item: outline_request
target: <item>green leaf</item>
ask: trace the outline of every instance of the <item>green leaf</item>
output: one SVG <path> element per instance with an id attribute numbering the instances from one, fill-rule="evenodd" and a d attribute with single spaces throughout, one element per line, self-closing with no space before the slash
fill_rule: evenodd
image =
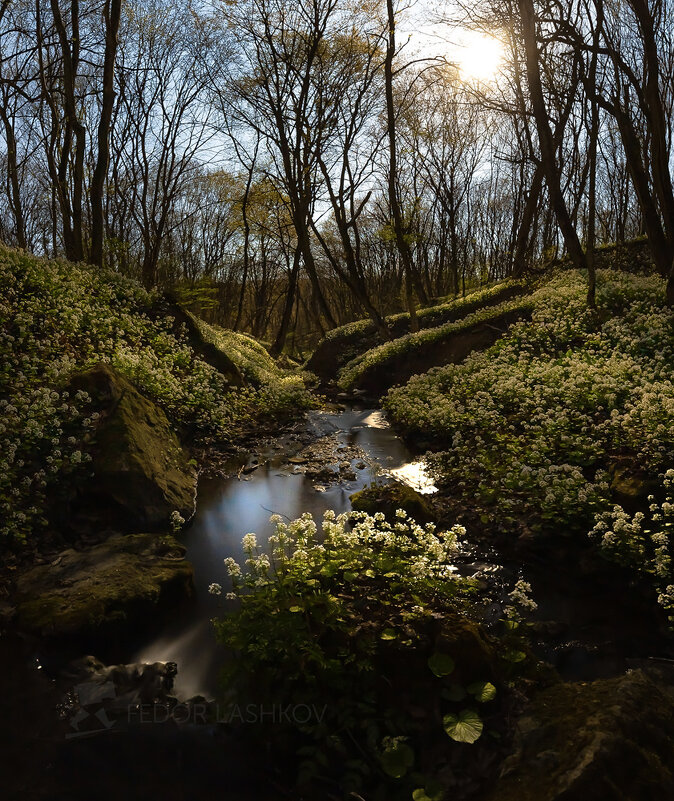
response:
<path id="1" fill-rule="evenodd" d="M 390 776 L 394 778 L 400 778 L 406 774 L 408 770 L 414 763 L 414 753 L 412 749 L 404 743 L 397 743 L 384 751 L 381 757 L 381 762 L 383 770 Z"/>
<path id="2" fill-rule="evenodd" d="M 473 695 L 478 702 L 483 703 L 489 702 L 495 698 L 497 693 L 495 686 L 489 682 L 475 682 L 467 687 L 467 692 Z"/>
<path id="3" fill-rule="evenodd" d="M 457 715 L 450 713 L 444 716 L 443 721 L 444 728 L 449 737 L 458 742 L 473 743 L 479 739 L 483 729 L 483 723 L 476 711 L 468 709 L 464 709 Z"/>
<path id="4" fill-rule="evenodd" d="M 521 662 L 526 659 L 526 653 L 515 649 L 509 649 L 503 654 L 503 658 L 507 661 L 515 663 Z"/>
<path id="5" fill-rule="evenodd" d="M 412 795 L 413 801 L 441 801 L 444 796 L 444 791 L 440 783 L 431 779 L 424 788 L 418 788 L 413 791 Z"/>
<path id="6" fill-rule="evenodd" d="M 449 655 L 436 652 L 428 659 L 428 665 L 431 670 L 436 676 L 441 677 L 448 675 L 453 672 L 455 666 L 455 662 Z"/>
<path id="7" fill-rule="evenodd" d="M 358 577 L 358 574 L 355 572 L 346 570 L 343 575 L 345 581 L 351 582 L 355 581 Z"/>
<path id="8" fill-rule="evenodd" d="M 303 611 L 302 607 L 295 605 L 294 605 L 289 608 L 290 613 L 299 613 Z"/>
<path id="9" fill-rule="evenodd" d="M 380 638 L 383 640 L 393 640 L 397 638 L 397 632 L 391 628 L 387 628 L 382 631 Z"/>

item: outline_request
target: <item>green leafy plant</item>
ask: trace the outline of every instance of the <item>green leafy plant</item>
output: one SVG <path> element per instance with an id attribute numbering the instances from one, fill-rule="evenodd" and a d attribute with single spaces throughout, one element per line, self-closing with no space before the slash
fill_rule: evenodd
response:
<path id="1" fill-rule="evenodd" d="M 355 790 L 385 781 L 406 782 L 406 794 L 419 787 L 416 758 L 428 736 L 428 725 L 411 714 L 409 706 L 428 705 L 428 716 L 437 705 L 450 703 L 441 695 L 449 676 L 455 672 L 457 655 L 432 646 L 444 629 L 456 626 L 472 595 L 472 581 L 459 577 L 452 568 L 457 539 L 465 534 L 460 525 L 441 533 L 433 525 L 419 526 L 400 509 L 395 522 L 389 523 L 382 513 L 326 513 L 320 531 L 308 513 L 290 523 L 273 516 L 275 530 L 264 550 L 252 533 L 244 537 L 245 565 L 226 559 L 234 608 L 215 622 L 217 637 L 234 655 L 224 670 L 229 703 L 302 703 L 327 709 L 324 719 L 294 726 L 280 736 L 285 748 L 291 743 L 302 758 L 300 781 L 337 783 Z M 478 703 L 493 700 L 494 685 L 469 682 Z M 476 722 L 459 717 L 458 736 L 477 738 Z M 435 738 L 444 736 L 439 726 Z"/>
<path id="2" fill-rule="evenodd" d="M 585 534 L 596 516 L 612 508 L 609 468 L 617 455 L 654 478 L 674 462 L 674 321 L 665 301 L 665 281 L 658 277 L 598 271 L 597 312 L 586 308 L 586 278 L 573 270 L 552 276 L 529 297 L 509 304 L 530 303 L 533 318 L 513 324 L 490 349 L 470 354 L 462 363 L 434 369 L 389 392 L 384 402 L 389 418 L 411 438 L 433 443 L 434 452 L 426 458 L 437 486 L 449 486 L 455 504 L 468 510 L 493 532 Z M 427 330 L 416 335 L 421 339 L 435 334 Z M 376 361 L 381 353 L 372 351 L 367 358 Z M 405 347 L 415 347 L 411 338 Z"/>

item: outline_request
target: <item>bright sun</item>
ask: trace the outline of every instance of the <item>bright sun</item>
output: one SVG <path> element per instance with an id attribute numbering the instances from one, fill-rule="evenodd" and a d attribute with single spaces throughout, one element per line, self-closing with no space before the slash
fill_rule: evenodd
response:
<path id="1" fill-rule="evenodd" d="M 503 60 L 504 55 L 502 42 L 491 36 L 475 32 L 467 32 L 463 37 L 456 56 L 461 77 L 467 81 L 489 81 L 494 78 Z"/>

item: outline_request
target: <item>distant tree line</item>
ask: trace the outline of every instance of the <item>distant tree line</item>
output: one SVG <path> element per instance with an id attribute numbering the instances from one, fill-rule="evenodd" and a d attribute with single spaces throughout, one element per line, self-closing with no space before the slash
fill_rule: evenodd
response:
<path id="1" fill-rule="evenodd" d="M 498 37 L 506 51 L 497 79 L 481 83 L 464 79 L 450 60 L 413 55 L 399 31 L 402 12 L 393 0 L 237 0 L 193 7 L 170 0 L 0 0 L 0 238 L 7 243 L 47 255 L 109 267 L 139 278 L 147 286 L 175 287 L 215 320 L 268 340 L 275 352 L 297 349 L 341 322 L 368 315 L 386 338 L 386 314 L 408 308 L 414 328 L 416 306 L 484 281 L 519 275 L 563 254 L 589 273 L 588 302 L 594 304 L 594 246 L 647 234 L 655 266 L 669 281 L 669 298 L 674 303 L 674 193 L 671 177 L 672 105 L 674 98 L 673 18 L 669 2 L 582 0 L 487 0 L 455 7 L 450 23 Z"/>

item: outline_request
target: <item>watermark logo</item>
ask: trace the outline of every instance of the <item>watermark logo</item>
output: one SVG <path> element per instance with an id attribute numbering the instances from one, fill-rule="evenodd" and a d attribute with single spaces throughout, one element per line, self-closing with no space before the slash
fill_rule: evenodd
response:
<path id="1" fill-rule="evenodd" d="M 116 698 L 116 689 L 113 682 L 107 681 L 103 683 L 95 682 L 85 682 L 75 685 L 71 691 L 67 693 L 62 704 L 58 708 L 61 719 L 67 719 L 71 730 L 66 732 L 65 739 L 88 737 L 107 732 L 115 726 L 116 721 L 109 719 L 104 702 Z"/>
<path id="2" fill-rule="evenodd" d="M 172 721 L 179 724 L 194 724 L 221 723 L 235 725 L 248 724 L 275 725 L 303 725 L 322 722 L 328 709 L 327 705 L 321 707 L 314 704 L 251 704 L 243 705 L 235 704 L 222 707 L 217 704 L 199 703 L 177 703 L 172 708 L 162 704 L 139 704 L 128 708 L 127 722 L 141 724 L 158 724 Z"/>

